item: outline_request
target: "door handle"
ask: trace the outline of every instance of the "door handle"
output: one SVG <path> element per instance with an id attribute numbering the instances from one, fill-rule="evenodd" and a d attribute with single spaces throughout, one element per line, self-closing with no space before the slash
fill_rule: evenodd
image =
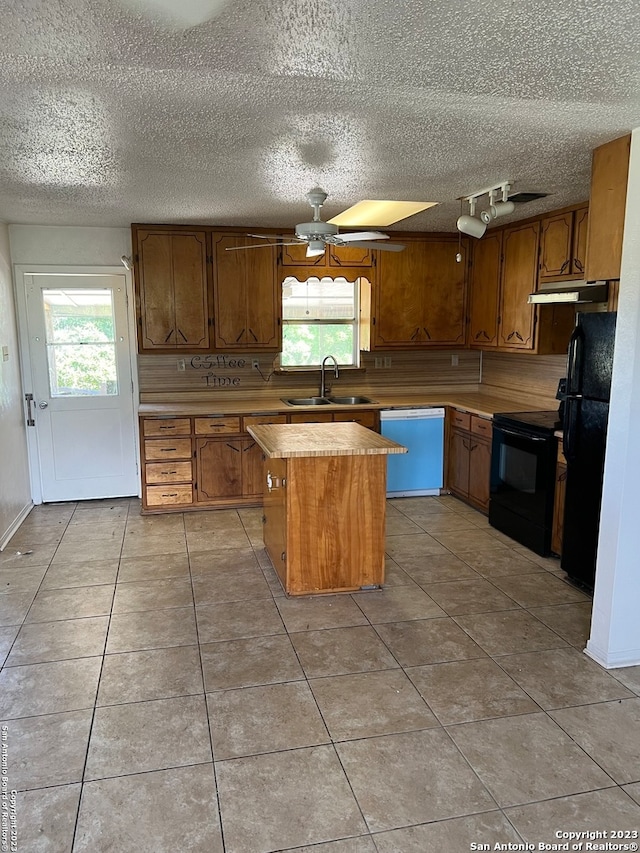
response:
<path id="1" fill-rule="evenodd" d="M 38 405 L 39 408 L 44 410 L 45 409 L 48 407 L 48 402 L 43 400 Z"/>
<path id="2" fill-rule="evenodd" d="M 35 426 L 35 420 L 32 413 L 31 409 L 31 405 L 33 401 L 33 394 L 29 393 L 25 394 L 27 406 L 27 426 Z"/>

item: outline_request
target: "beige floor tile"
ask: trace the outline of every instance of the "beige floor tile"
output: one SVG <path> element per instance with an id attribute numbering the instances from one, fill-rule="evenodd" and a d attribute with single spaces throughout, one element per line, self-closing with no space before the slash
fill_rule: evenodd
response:
<path id="1" fill-rule="evenodd" d="M 486 657 L 486 653 L 450 618 L 380 624 L 376 626 L 376 631 L 402 666 L 415 666 L 439 662 Z"/>
<path id="2" fill-rule="evenodd" d="M 47 566 L 21 567 L 22 566 L 0 567 L 0 595 L 13 594 L 28 594 L 35 595 L 47 570 Z"/>
<path id="3" fill-rule="evenodd" d="M 238 510 L 232 509 L 227 510 L 205 510 L 195 513 L 187 513 L 184 517 L 184 524 L 187 532 L 196 532 L 213 530 L 221 532 L 225 531 L 234 532 L 241 532 L 244 528 Z"/>
<path id="4" fill-rule="evenodd" d="M 560 561 L 558 557 L 544 557 L 525 547 L 518 543 L 515 543 L 513 547 L 518 552 L 522 554 L 532 561 L 549 571 L 558 571 L 560 568 Z"/>
<path id="5" fill-rule="evenodd" d="M 500 664 L 523 689 L 545 710 L 633 697 L 632 693 L 600 666 L 581 652 L 573 648 L 566 648 L 504 656 L 500 658 Z"/>
<path id="6" fill-rule="evenodd" d="M 226 853 L 259 853 L 298 847 L 366 833 L 367 829 L 333 748 L 329 746 L 319 746 L 225 761 L 216 763 Z"/>
<path id="7" fill-rule="evenodd" d="M 107 615 L 78 619 L 26 624 L 22 626 L 7 662 L 8 666 L 30 664 L 103 655 L 109 619 Z"/>
<path id="8" fill-rule="evenodd" d="M 35 506 L 29 514 L 25 523 L 31 523 L 50 524 L 63 522 L 67 524 L 75 512 L 77 505 L 75 502 L 63 502 L 61 503 L 53 503 L 43 504 Z"/>
<path id="9" fill-rule="evenodd" d="M 205 765 L 177 768 L 90 782 L 84 785 L 78 821 L 74 853 L 94 853 L 99 850 L 132 851 L 139 853 L 173 853 L 177 851 L 200 851 L 208 853 L 223 853 L 216 797 L 216 790 L 212 765 Z"/>
<path id="10" fill-rule="evenodd" d="M 492 660 L 485 658 L 473 660 L 458 661 L 408 668 L 407 674 L 443 725 L 535 712 L 539 710 L 535 702 Z"/>
<path id="11" fill-rule="evenodd" d="M 277 606 L 286 628 L 288 632 L 295 632 L 352 626 L 365 625 L 369 622 L 351 596 L 342 595 L 297 597 L 293 598 L 282 598 L 277 601 Z"/>
<path id="12" fill-rule="evenodd" d="M 377 849 L 371 836 L 359 836 L 361 837 L 343 839 L 330 842 L 295 848 L 295 853 L 376 853 Z"/>
<path id="13" fill-rule="evenodd" d="M 189 561 L 186 554 L 168 554 L 146 557 L 122 557 L 117 579 L 119 583 L 177 577 L 184 577 L 189 576 Z"/>
<path id="14" fill-rule="evenodd" d="M 404 559 L 402 563 L 402 569 L 416 582 L 421 586 L 431 583 L 444 582 L 458 580 L 477 580 L 480 576 L 461 559 L 451 554 L 445 554 L 428 556 L 408 559 Z"/>
<path id="15" fill-rule="evenodd" d="M 2 724 L 7 726 L 7 778 L 11 789 L 20 790 L 37 789 L 81 781 L 91 724 L 92 710 L 87 710 L 36 716 L 13 720 L 5 720 Z"/>
<path id="16" fill-rule="evenodd" d="M 422 528 L 412 520 L 398 512 L 397 514 L 391 514 L 387 512 L 385 531 L 387 536 L 392 535 L 399 535 L 413 533 L 420 533 L 424 532 Z"/>
<path id="17" fill-rule="evenodd" d="M 336 741 L 424 729 L 437 726 L 438 722 L 402 670 L 386 670 L 317 679 L 312 679 L 310 685 L 332 738 Z"/>
<path id="18" fill-rule="evenodd" d="M 122 543 L 124 536 L 126 522 L 124 518 L 111 521 L 88 521 L 85 523 L 71 523 L 67 528 L 62 538 L 61 544 L 66 546 L 72 543 L 83 543 L 87 541 L 105 541 Z"/>
<path id="19" fill-rule="evenodd" d="M 52 565 L 64 564 L 72 562 L 86 562 L 100 560 L 119 559 L 121 555 L 122 545 L 121 541 L 101 540 L 92 540 L 88 539 L 82 542 L 71 542 L 67 543 L 61 542 L 56 551 L 51 562 Z"/>
<path id="20" fill-rule="evenodd" d="M 396 498 L 388 500 L 388 505 L 398 510 L 410 518 L 414 518 L 417 515 L 436 513 L 446 514 L 453 511 L 442 504 L 436 496 L 417 496 L 419 497 Z"/>
<path id="21" fill-rule="evenodd" d="M 305 677 L 288 635 L 273 635 L 262 637 L 203 644 L 200 647 L 206 692 L 274 683 L 296 681 Z"/>
<path id="22" fill-rule="evenodd" d="M 195 532 L 187 530 L 186 539 L 189 551 L 202 551 L 211 550 L 215 551 L 234 550 L 250 547 L 249 539 L 243 528 L 236 530 L 230 530 L 224 529 L 206 530 Z"/>
<path id="23" fill-rule="evenodd" d="M 421 533 L 419 534 L 408 534 L 397 536 L 387 536 L 385 548 L 387 554 L 390 556 L 402 567 L 405 559 L 421 556 L 440 554 L 446 554 L 446 549 L 442 545 L 427 533 Z"/>
<path id="24" fill-rule="evenodd" d="M 634 801 L 640 805 L 640 782 L 638 782 L 623 786 L 622 790 L 624 790 Z"/>
<path id="25" fill-rule="evenodd" d="M 548 845 L 562 843 L 566 840 L 561 839 L 555 834 L 559 831 L 601 832 L 606 831 L 637 831 L 640 826 L 640 806 L 635 803 L 618 787 L 599 790 L 522 806 L 505 810 L 505 814 L 525 841 L 536 845 L 537 850 L 541 843 Z M 601 834 L 591 843 L 603 845 L 607 842 Z M 613 839 L 610 843 L 629 843 L 622 839 L 617 841 Z M 608 849 L 605 847 L 594 847 L 591 849 Z"/>
<path id="26" fill-rule="evenodd" d="M 130 499 L 124 498 L 119 499 L 109 499 L 86 502 L 79 502 L 70 520 L 70 524 L 83 524 L 90 523 L 94 521 L 101 522 L 107 519 L 127 519 L 129 515 L 130 503 Z"/>
<path id="27" fill-rule="evenodd" d="M 98 586 L 78 587 L 59 589 L 42 589 L 36 596 L 26 618 L 26 623 L 43 622 L 106 615 L 110 614 L 115 586 L 112 584 Z"/>
<path id="28" fill-rule="evenodd" d="M 628 667 L 618 668 L 609 671 L 610 674 L 636 694 L 640 696 L 640 665 Z"/>
<path id="29" fill-rule="evenodd" d="M 455 853 L 476 849 L 470 845 L 481 843 L 491 843 L 491 849 L 497 849 L 492 845 L 499 844 L 519 843 L 520 838 L 499 810 L 474 815 L 394 830 L 376 834 L 375 840 L 378 853 L 429 853 L 437 851 L 441 853 Z"/>
<path id="30" fill-rule="evenodd" d="M 449 615 L 454 615 L 478 613 L 514 609 L 519 608 L 514 600 L 500 591 L 490 582 L 481 578 L 475 580 L 448 582 L 425 585 L 424 589 L 443 609 Z"/>
<path id="31" fill-rule="evenodd" d="M 113 610 L 114 614 L 151 610 L 161 610 L 165 609 L 187 607 L 193 604 L 193 595 L 190 578 L 169 578 L 163 579 L 121 583 L 116 586 Z"/>
<path id="32" fill-rule="evenodd" d="M 493 549 L 464 554 L 464 561 L 482 576 L 491 578 L 504 576 L 540 573 L 544 571 L 542 567 L 507 546 L 499 547 L 496 545 Z"/>
<path id="33" fill-rule="evenodd" d="M 474 529 L 443 532 L 434 536 L 434 538 L 453 553 L 457 555 L 463 555 L 470 552 L 476 553 L 480 551 L 495 550 L 496 546 L 496 541 L 489 533 L 474 527 Z"/>
<path id="34" fill-rule="evenodd" d="M 216 761 L 263 753 L 320 745 L 331 741 L 306 680 L 290 683 L 274 684 L 237 690 L 221 691 L 207 695 L 207 700 L 214 757 Z"/>
<path id="35" fill-rule="evenodd" d="M 19 817 L 18 821 L 18 849 L 28 850 L 32 853 L 69 853 L 72 845 L 77 811 L 81 788 L 80 784 L 71 784 L 33 791 L 19 792 L 17 796 L 16 813 Z"/>
<path id="36" fill-rule="evenodd" d="M 336 745 L 339 756 L 370 830 L 377 832 L 414 824 L 454 817 L 493 808 L 494 801 L 443 730 L 439 728 L 340 743 Z"/>
<path id="37" fill-rule="evenodd" d="M 206 643 L 221 640 L 238 639 L 284 633 L 285 629 L 276 606 L 272 600 L 264 599 L 233 602 L 197 607 L 196 613 L 200 643 Z"/>
<path id="38" fill-rule="evenodd" d="M 564 604 L 588 601 L 588 596 L 570 584 L 558 578 L 547 572 L 523 575 L 516 577 L 500 577 L 492 579 L 495 585 L 524 607 L 533 607 Z"/>
<path id="39" fill-rule="evenodd" d="M 640 781 L 640 697 L 619 701 L 609 702 L 554 711 L 549 714 L 568 734 L 589 755 L 619 784 Z"/>
<path id="40" fill-rule="evenodd" d="M 306 675 L 311 678 L 393 668 L 398 666 L 397 662 L 370 626 L 331 629 L 291 634 L 291 639 Z"/>
<path id="41" fill-rule="evenodd" d="M 8 627 L 4 627 L 0 628 L 0 667 L 3 665 L 11 649 L 19 630 L 19 626 L 12 626 Z"/>
<path id="42" fill-rule="evenodd" d="M 566 646 L 566 642 L 555 633 L 546 627 L 527 612 L 522 610 L 514 610 L 491 613 L 462 615 L 454 617 L 455 621 L 490 655 L 514 654 L 520 652 L 541 650 Z"/>
<path id="43" fill-rule="evenodd" d="M 194 607 L 172 609 L 161 611 L 145 611 L 128 614 L 114 614 L 111 618 L 107 643 L 107 652 L 112 653 L 175 646 L 192 645 L 198 643 Z"/>
<path id="44" fill-rule="evenodd" d="M 584 650 L 590 635 L 592 605 L 591 601 L 530 608 L 530 612 L 572 645 Z"/>
<path id="45" fill-rule="evenodd" d="M 471 531 L 479 529 L 468 517 L 453 512 L 448 514 L 425 516 L 421 518 L 419 524 L 422 529 L 433 536 L 441 533 L 445 533 L 453 531 Z"/>
<path id="46" fill-rule="evenodd" d="M 129 514 L 126 521 L 126 530 L 127 534 L 134 534 L 138 532 L 145 534 L 152 533 L 159 536 L 170 535 L 177 533 L 184 534 L 185 528 L 185 524 L 183 514 L 179 513 L 172 513 L 168 514 L 145 516 Z"/>
<path id="47" fill-rule="evenodd" d="M 96 708 L 87 757 L 85 781 L 203 763 L 212 761 L 204 695 L 181 697 Z"/>
<path id="48" fill-rule="evenodd" d="M 58 544 L 64 534 L 68 522 L 60 522 L 49 525 L 31 524 L 27 520 L 22 525 L 7 545 L 7 549 L 15 551 L 19 550 L 23 552 L 30 549 L 35 544 Z"/>
<path id="49" fill-rule="evenodd" d="M 144 533 L 133 531 L 125 534 L 121 557 L 126 558 L 143 557 L 153 555 L 186 554 L 187 550 L 185 535 L 181 532 L 176 532 L 159 536 L 152 532 Z"/>
<path id="50" fill-rule="evenodd" d="M 480 778 L 501 807 L 517 805 L 539 800 L 565 796 L 611 785 L 612 781 L 606 773 L 580 749 L 570 737 L 544 713 L 466 723 L 449 727 L 448 732 Z"/>
<path id="51" fill-rule="evenodd" d="M 385 557 L 384 588 L 409 585 L 415 587 L 415 581 L 390 557 Z"/>
<path id="52" fill-rule="evenodd" d="M 383 590 L 358 593 L 354 594 L 354 600 L 373 624 L 401 621 L 405 621 L 441 617 L 447 615 L 433 599 L 417 586 L 399 586 Z"/>
<path id="53" fill-rule="evenodd" d="M 229 572 L 224 572 L 217 576 L 214 572 L 208 575 L 193 578 L 193 589 L 196 605 L 204 605 L 247 600 L 252 599 L 272 599 L 272 594 L 261 570 L 257 567 L 255 570 L 239 572 L 234 575 Z"/>
<path id="54" fill-rule="evenodd" d="M 244 571 L 252 571 L 259 567 L 258 558 L 251 547 L 242 547 L 223 550 L 203 550 L 199 551 L 189 548 L 189 559 L 192 576 L 208 576 L 213 575 L 217 577 L 226 573 L 234 575 Z"/>
<path id="55" fill-rule="evenodd" d="M 180 646 L 174 647 L 106 655 L 101 676 L 97 702 L 98 706 L 168 698 L 204 693 L 199 651 L 197 646 Z"/>
<path id="56" fill-rule="evenodd" d="M 0 552 L 0 571 L 6 568 L 14 567 L 18 568 L 37 567 L 48 565 L 53 558 L 57 550 L 61 546 L 55 543 L 34 543 L 22 548 L 15 548 L 11 546 L 7 546 L 4 551 Z"/>
<path id="57" fill-rule="evenodd" d="M 10 667 L 5 666 L 0 675 L 0 715 L 9 718 L 14 718 L 42 714 L 49 714 L 92 707 L 95 701 L 101 664 L 101 657 L 90 657 L 77 659 Z"/>
<path id="58" fill-rule="evenodd" d="M 118 573 L 118 559 L 98 560 L 80 563 L 55 564 L 49 567 L 42 583 L 42 589 L 60 589 L 70 587 L 83 587 L 101 585 L 115 584 Z"/>

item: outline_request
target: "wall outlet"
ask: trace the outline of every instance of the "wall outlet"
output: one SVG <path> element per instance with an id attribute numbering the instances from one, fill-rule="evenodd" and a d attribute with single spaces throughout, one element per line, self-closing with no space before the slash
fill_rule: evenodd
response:
<path id="1" fill-rule="evenodd" d="M 177 368 L 178 372 L 185 372 L 186 368 L 185 363 L 185 359 L 178 359 L 177 362 Z"/>
<path id="2" fill-rule="evenodd" d="M 384 358 L 384 367 L 386 368 L 390 368 L 392 364 L 392 358 L 389 356 L 385 357 Z"/>
<path id="3" fill-rule="evenodd" d="M 7 345 L 3 345 L 2 348 L 2 361 L 5 362 L 9 360 L 9 348 Z"/>
<path id="4" fill-rule="evenodd" d="M 453 354 L 451 357 L 451 365 L 454 366 L 458 366 L 459 362 L 459 358 L 457 354 Z"/>
<path id="5" fill-rule="evenodd" d="M 259 370 L 259 360 L 257 359 L 253 359 L 252 362 L 252 369 L 257 370 Z"/>
<path id="6" fill-rule="evenodd" d="M 375 357 L 374 364 L 376 369 L 378 369 L 382 367 L 382 358 L 380 357 Z"/>

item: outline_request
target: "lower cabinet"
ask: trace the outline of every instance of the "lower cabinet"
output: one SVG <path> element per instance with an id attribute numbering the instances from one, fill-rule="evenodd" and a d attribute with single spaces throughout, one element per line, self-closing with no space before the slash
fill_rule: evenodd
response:
<path id="1" fill-rule="evenodd" d="M 491 421 L 465 411 L 454 409 L 451 414 L 450 425 L 448 472 L 449 489 L 453 494 L 486 513 L 489 505 L 492 428 Z"/>
<path id="2" fill-rule="evenodd" d="M 554 502 L 554 508 L 552 532 L 551 549 L 556 555 L 561 556 L 562 550 L 562 543 L 567 469 L 566 460 L 564 456 L 562 440 L 559 440 L 558 445 Z"/>

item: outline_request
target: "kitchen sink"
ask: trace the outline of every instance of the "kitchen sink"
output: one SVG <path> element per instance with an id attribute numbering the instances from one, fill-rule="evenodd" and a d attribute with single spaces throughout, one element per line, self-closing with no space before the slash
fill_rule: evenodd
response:
<path id="1" fill-rule="evenodd" d="M 328 397 L 330 403 L 341 405 L 351 405 L 372 403 L 373 401 L 369 397 L 355 395 L 355 396 Z"/>
<path id="2" fill-rule="evenodd" d="M 328 399 L 323 397 L 313 396 L 315 397 L 295 398 L 280 398 L 287 404 L 293 406 L 305 406 L 328 405 L 332 402 Z"/>

